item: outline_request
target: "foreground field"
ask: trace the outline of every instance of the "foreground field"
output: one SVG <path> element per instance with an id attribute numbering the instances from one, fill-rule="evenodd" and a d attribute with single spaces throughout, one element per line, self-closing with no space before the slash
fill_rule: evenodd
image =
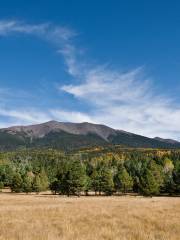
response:
<path id="1" fill-rule="evenodd" d="M 78 198 L 74 197 L 70 198 L 50 195 L 21 195 L 2 193 L 0 196 L 0 240 L 19 240 L 23 239 L 50 240 L 58 239 L 65 240 L 95 240 L 100 239 L 111 240 L 155 240 L 180 240 L 180 198 L 170 198 L 158 197 L 154 198 L 132 197 L 128 196 L 124 197 L 84 197 Z"/>

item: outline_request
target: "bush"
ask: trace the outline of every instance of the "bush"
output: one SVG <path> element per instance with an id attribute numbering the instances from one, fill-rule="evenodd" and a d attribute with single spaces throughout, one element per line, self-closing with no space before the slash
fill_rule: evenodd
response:
<path id="1" fill-rule="evenodd" d="M 4 186 L 3 182 L 0 182 L 0 192 L 2 192 L 2 190 L 4 187 Z"/>

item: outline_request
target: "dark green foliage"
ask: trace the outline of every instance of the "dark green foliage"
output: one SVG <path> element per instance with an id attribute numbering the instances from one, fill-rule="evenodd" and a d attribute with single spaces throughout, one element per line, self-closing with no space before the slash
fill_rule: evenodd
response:
<path id="1" fill-rule="evenodd" d="M 86 179 L 85 169 L 81 163 L 79 162 L 81 161 L 74 161 L 74 160 L 64 163 L 61 169 L 57 175 L 57 178 L 51 185 L 53 192 L 55 187 L 57 193 L 57 191 L 60 193 L 68 195 L 66 196 L 75 195 L 80 196 L 81 192 L 85 190 L 87 178 Z"/>
<path id="2" fill-rule="evenodd" d="M 41 191 L 45 191 L 48 190 L 49 185 L 49 181 L 46 173 L 44 169 L 45 168 L 41 169 L 39 176 L 40 177 L 41 187 Z"/>
<path id="3" fill-rule="evenodd" d="M 33 191 L 37 193 L 41 192 L 42 190 L 41 180 L 39 176 L 39 174 L 35 175 L 33 183 Z"/>
<path id="4" fill-rule="evenodd" d="M 58 192 L 59 192 L 60 188 L 60 180 L 59 182 L 57 178 L 56 178 L 51 182 L 50 187 L 50 188 L 54 195 L 55 194 Z"/>
<path id="5" fill-rule="evenodd" d="M 0 193 L 4 187 L 4 185 L 2 181 L 0 181 Z"/>
<path id="6" fill-rule="evenodd" d="M 128 147 L 143 148 L 176 148 L 180 147 L 180 144 L 178 143 L 173 145 L 173 144 L 162 142 L 155 139 L 150 138 L 135 134 L 129 134 L 121 132 L 120 132 L 116 135 L 112 135 L 108 137 L 109 141 L 113 144 L 118 144 L 123 145 Z"/>
<path id="7" fill-rule="evenodd" d="M 118 171 L 114 178 L 115 186 L 116 191 L 120 191 L 124 193 L 128 192 L 128 191 L 132 190 L 133 184 L 133 180 L 132 178 L 124 167 Z"/>
<path id="8" fill-rule="evenodd" d="M 26 146 L 26 144 L 28 141 L 29 140 L 24 137 L 25 136 L 17 135 L 15 133 L 15 135 L 7 133 L 8 132 L 0 132 L 0 149 L 1 151 L 8 150 L 12 150 L 21 148 Z"/>
<path id="9" fill-rule="evenodd" d="M 102 166 L 98 169 L 94 170 L 93 174 L 92 172 L 91 181 L 92 188 L 95 192 L 99 192 L 100 195 L 103 191 L 106 195 L 111 195 L 113 192 L 114 188 L 113 177 L 111 169 L 110 169 L 106 166 Z"/>
<path id="10" fill-rule="evenodd" d="M 23 178 L 22 189 L 23 192 L 28 193 L 32 192 L 33 190 L 33 176 L 31 176 L 31 175 L 27 173 Z"/>
<path id="11" fill-rule="evenodd" d="M 92 189 L 95 193 L 96 195 L 99 190 L 100 192 L 100 179 L 99 172 L 95 169 L 92 174 L 91 177 L 91 187 Z"/>
<path id="12" fill-rule="evenodd" d="M 70 150 L 77 149 L 85 147 L 102 146 L 109 144 L 102 138 L 97 135 L 93 134 L 81 135 L 71 134 L 63 131 L 55 132 L 51 132 L 46 135 L 42 138 L 38 138 L 30 139 L 27 135 L 23 134 L 16 134 L 14 135 L 7 132 L 4 132 L 0 131 L 0 150 L 10 150 L 8 151 L 15 150 L 29 148 L 49 148 L 65 150 L 65 151 Z"/>
<path id="13" fill-rule="evenodd" d="M 11 166 L 12 165 L 4 164 L 2 165 L 0 165 L 0 181 L 3 182 L 4 186 L 10 186 L 12 182 L 14 172 Z"/>
<path id="14" fill-rule="evenodd" d="M 101 169 L 100 168 L 99 173 L 100 186 L 99 191 L 100 193 L 103 192 L 107 195 L 111 195 L 112 194 L 114 189 L 113 176 L 111 170 L 106 167 L 105 167 Z"/>
<path id="15" fill-rule="evenodd" d="M 157 165 L 153 160 L 149 165 L 148 168 L 146 168 L 143 175 L 140 180 L 140 189 L 141 193 L 148 196 L 150 195 L 150 196 L 159 194 L 160 190 L 160 188 L 163 184 L 163 177 L 162 170 L 161 166 Z"/>
<path id="16" fill-rule="evenodd" d="M 94 134 L 80 135 L 71 134 L 66 132 L 60 131 L 62 132 L 51 132 L 48 134 L 43 138 L 36 139 L 31 145 L 31 147 L 46 147 L 55 149 L 70 150 L 86 147 L 90 147 L 102 145 L 102 146 L 107 145 L 107 142 L 103 139 L 99 137 L 100 136 Z"/>
<path id="17" fill-rule="evenodd" d="M 179 162 L 177 163 L 176 164 L 173 172 L 173 176 L 175 187 L 175 191 L 176 193 L 180 193 L 180 162 Z"/>
<path id="18" fill-rule="evenodd" d="M 20 174 L 21 173 L 15 173 L 12 179 L 12 182 L 10 186 L 11 187 L 11 191 L 14 192 L 18 193 L 22 191 L 23 187 L 22 189 L 23 181 L 23 180 Z"/>
<path id="19" fill-rule="evenodd" d="M 78 195 L 83 194 L 87 195 L 92 192 L 100 194 L 110 195 L 116 192 L 132 192 L 150 196 L 160 194 L 180 194 L 180 150 L 165 150 L 127 149 L 106 147 L 102 149 L 100 148 L 82 150 L 69 153 L 65 153 L 51 149 L 47 150 L 43 149 L 37 150 L 21 150 L 14 152 L 0 153 L 0 182 L 6 187 L 10 187 L 13 192 L 39 192 L 48 190 L 49 188 L 55 193 L 70 195 Z"/>
<path id="20" fill-rule="evenodd" d="M 79 161 L 71 161 L 73 162 L 69 162 L 65 173 L 64 176 L 62 183 L 62 192 L 68 195 L 68 196 L 72 194 L 74 195 L 78 195 L 79 196 L 82 191 L 83 191 L 85 186 L 86 180 L 85 170 L 82 165 Z"/>
<path id="21" fill-rule="evenodd" d="M 87 175 L 85 177 L 84 190 L 86 196 L 88 196 L 88 192 L 91 190 L 92 182 L 91 178 Z"/>

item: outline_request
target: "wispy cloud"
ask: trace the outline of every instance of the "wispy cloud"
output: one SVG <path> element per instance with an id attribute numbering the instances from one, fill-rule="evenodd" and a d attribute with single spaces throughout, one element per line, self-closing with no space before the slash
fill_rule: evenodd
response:
<path id="1" fill-rule="evenodd" d="M 53 44 L 57 47 L 57 51 L 62 51 L 62 55 L 67 54 L 67 48 L 70 43 L 71 39 L 76 35 L 76 32 L 69 28 L 62 26 L 57 26 L 50 23 L 34 24 L 28 24 L 24 22 L 15 20 L 2 20 L 0 23 L 0 37 L 6 37 L 18 34 L 23 34 L 33 36 L 45 41 L 49 42 Z M 53 115 L 50 110 L 43 112 L 35 106 L 33 108 L 30 106 L 26 106 L 26 110 L 20 106 L 12 107 L 9 103 L 16 99 L 20 100 L 21 99 L 26 98 L 29 93 L 25 93 L 20 90 L 15 90 L 18 92 L 15 92 L 10 89 L 0 88 L 0 117 L 1 115 L 0 124 L 0 128 L 5 127 L 10 125 L 25 124 L 38 123 L 47 121 L 52 119 Z"/>
<path id="2" fill-rule="evenodd" d="M 76 98 L 91 105 L 91 110 L 88 117 L 94 122 L 103 123 L 115 128 L 117 128 L 152 137 L 157 136 L 180 139 L 180 126 L 179 122 L 180 116 L 180 106 L 177 106 L 169 96 L 157 92 L 154 88 L 153 82 L 145 76 L 145 71 L 142 67 L 123 73 L 106 66 L 107 67 L 95 66 L 90 68 L 86 67 L 77 74 L 81 65 L 77 59 L 73 57 L 74 66 L 79 65 L 74 76 L 75 77 L 79 76 L 80 83 L 75 82 L 74 84 L 60 86 L 60 90 L 72 95 Z"/>
<path id="3" fill-rule="evenodd" d="M 0 109 L 0 115 L 3 116 L 14 118 L 17 122 L 17 120 L 21 121 L 20 120 L 30 124 L 33 123 L 41 123 L 41 122 L 50 120 L 49 117 L 49 115 L 43 112 L 38 111 L 34 109 L 22 110 L 24 109 L 17 111 L 19 110 L 12 110 Z"/>
<path id="4" fill-rule="evenodd" d="M 106 124 L 112 127 L 122 129 L 140 134 L 154 137 L 157 136 L 180 139 L 180 106 L 174 103 L 172 99 L 165 94 L 158 93 L 161 89 L 154 90 L 154 86 L 152 80 L 147 77 L 145 73 L 145 69 L 141 67 L 127 72 L 121 72 L 106 65 L 100 66 L 93 66 L 91 63 L 83 61 L 79 56 L 81 49 L 77 48 L 73 43 L 73 37 L 77 34 L 72 30 L 65 27 L 54 26 L 53 24 L 45 23 L 36 25 L 15 21 L 0 21 L 0 36 L 6 36 L 17 33 L 24 34 L 30 34 L 53 44 L 57 47 L 57 51 L 63 56 L 67 69 L 68 74 L 72 76 L 72 83 L 63 86 L 59 86 L 59 90 L 71 95 L 91 107 L 87 112 L 82 112 L 78 109 L 68 110 L 68 106 L 66 109 L 47 109 L 46 113 L 42 112 L 37 109 L 31 110 L 0 110 L 0 115 L 11 117 L 17 121 L 28 123 L 42 122 L 51 118 L 63 121 L 72 121 L 77 122 L 86 121 Z"/>
<path id="5" fill-rule="evenodd" d="M 32 25 L 25 24 L 21 22 L 15 21 L 0 21 L 0 35 L 5 36 L 7 36 L 9 34 L 16 33 L 37 34 L 44 34 L 46 31 L 48 27 L 48 24 Z"/>
<path id="6" fill-rule="evenodd" d="M 76 111 L 69 111 L 58 109 L 52 109 L 54 110 L 50 110 L 51 116 L 55 119 L 60 119 L 61 121 L 74 122 L 78 123 L 79 122 L 94 122 L 92 117 L 85 113 L 80 112 Z"/>

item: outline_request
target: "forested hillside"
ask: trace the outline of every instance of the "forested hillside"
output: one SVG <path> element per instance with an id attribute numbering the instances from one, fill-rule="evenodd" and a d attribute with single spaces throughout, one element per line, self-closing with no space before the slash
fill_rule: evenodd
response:
<path id="1" fill-rule="evenodd" d="M 180 151 L 176 150 L 164 150 L 142 149 L 137 150 L 133 149 L 111 148 L 93 148 L 85 150 L 68 153 L 54 150 L 26 150 L 0 153 L 0 188 L 9 187 L 14 192 L 38 192 L 50 189 L 55 193 L 70 195 L 80 195 L 83 193 L 87 195 L 90 193 L 110 195 L 115 194 L 123 194 L 129 192 L 145 195 L 174 194 L 180 194 Z"/>

